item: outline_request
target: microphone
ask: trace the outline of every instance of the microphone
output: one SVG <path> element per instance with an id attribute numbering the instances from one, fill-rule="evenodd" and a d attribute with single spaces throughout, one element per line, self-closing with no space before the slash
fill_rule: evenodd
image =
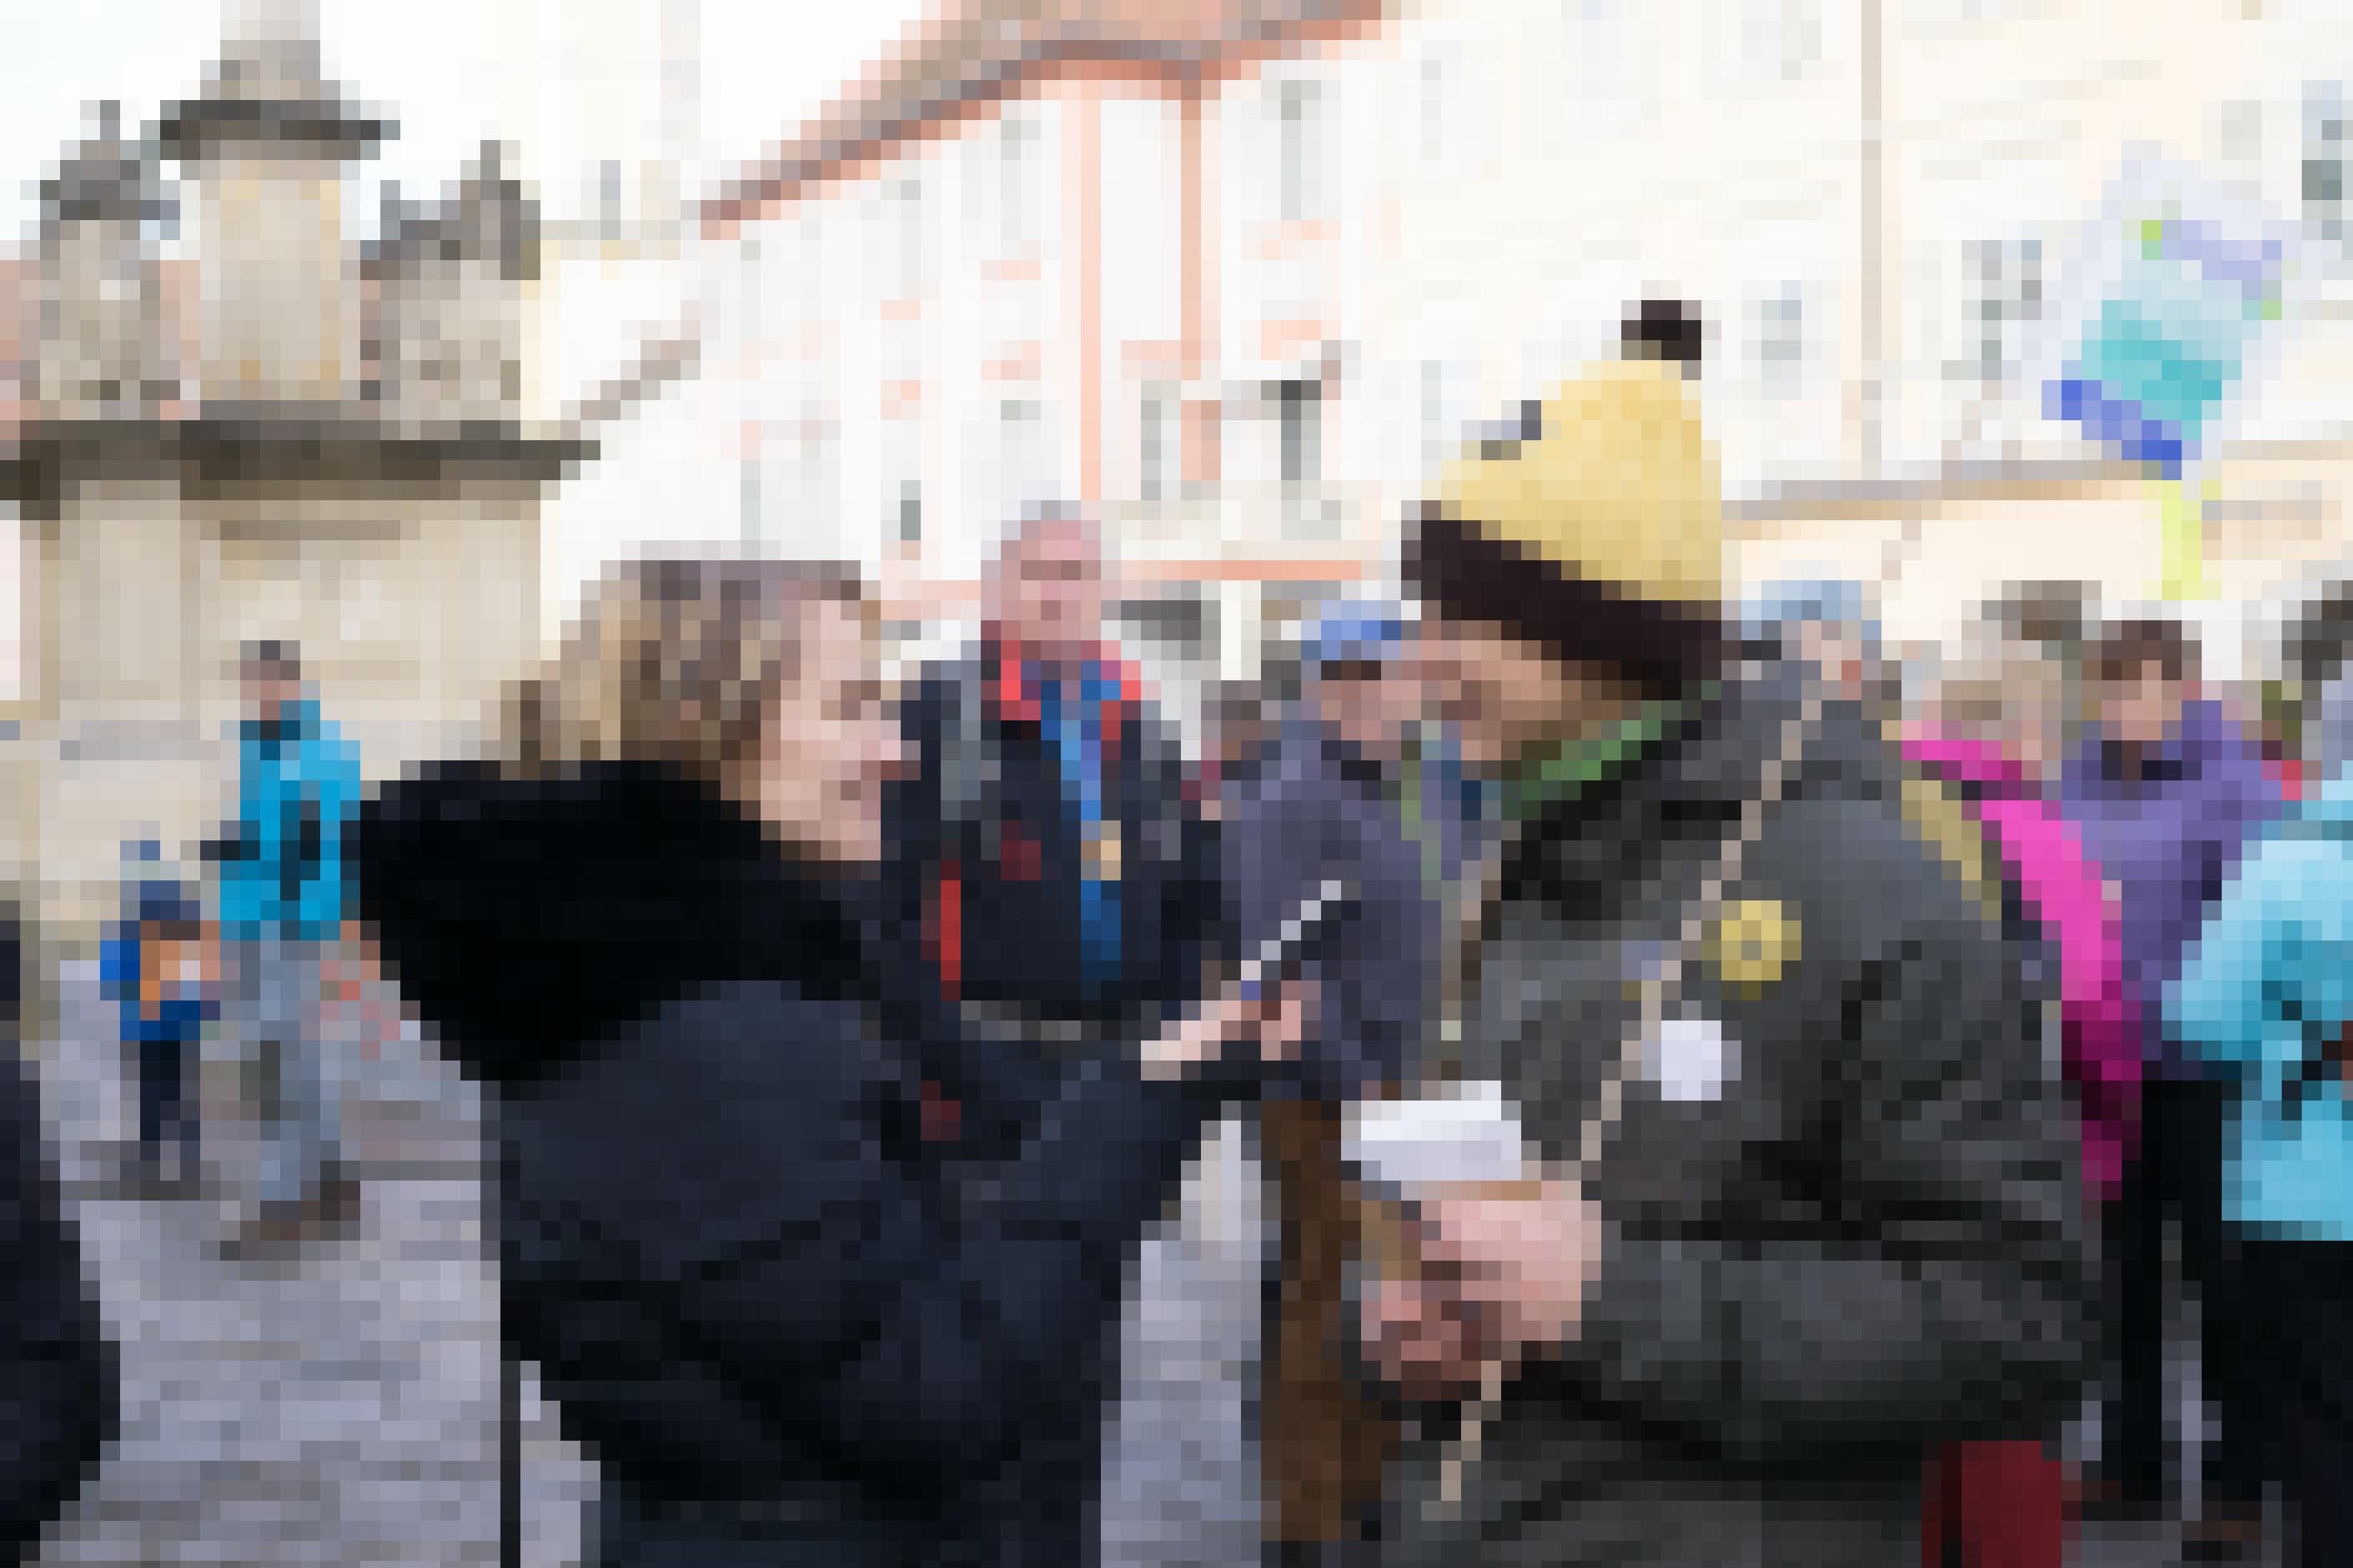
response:
<path id="1" fill-rule="evenodd" d="M 1240 969 L 1240 987 L 1245 999 L 1255 1002 L 1268 991 L 1297 976 L 1311 944 L 1356 899 L 1355 889 L 1343 879 L 1326 879 L 1313 894 L 1304 899 L 1274 933 L 1263 941 Z"/>

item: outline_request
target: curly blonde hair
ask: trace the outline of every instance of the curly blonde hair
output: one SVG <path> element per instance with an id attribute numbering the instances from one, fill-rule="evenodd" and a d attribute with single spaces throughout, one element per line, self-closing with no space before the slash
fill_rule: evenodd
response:
<path id="1" fill-rule="evenodd" d="M 506 705 L 497 753 L 508 772 L 529 776 L 599 763 L 653 763 L 725 789 L 759 747 L 763 724 L 781 687 L 798 674 L 802 626 L 809 610 L 825 602 L 848 605 L 871 619 L 873 602 L 858 570 L 843 563 L 689 558 L 633 560 L 610 569 L 591 593 L 562 648 L 543 672 L 519 684 Z"/>

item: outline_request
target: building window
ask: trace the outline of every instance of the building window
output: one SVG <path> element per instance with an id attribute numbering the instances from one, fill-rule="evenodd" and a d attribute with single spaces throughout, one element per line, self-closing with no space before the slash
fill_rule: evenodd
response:
<path id="1" fill-rule="evenodd" d="M 1419 365 L 1419 411 L 1424 466 L 1432 466 L 1440 460 L 1442 447 L 1441 422 L 1444 413 L 1445 369 L 1441 362 L 1425 361 Z"/>
<path id="2" fill-rule="evenodd" d="M 881 481 L 879 493 L 881 531 L 883 539 L 913 543 L 922 538 L 923 511 L 921 481 L 923 470 L 923 429 L 918 420 L 907 417 L 886 418 L 881 433 Z"/>
<path id="3" fill-rule="evenodd" d="M 1285 485 L 1310 485 L 1321 479 L 1321 446 L 1323 405 L 1320 384 L 1314 382 L 1296 380 L 1282 383 L 1279 405 L 1280 429 L 1280 475 Z"/>
<path id="4" fill-rule="evenodd" d="M 1817 0 L 1747 0 L 1740 24 L 1742 50 L 1746 68 L 1753 79 L 1788 82 L 1799 80 L 1820 58 L 1822 27 Z"/>
<path id="5" fill-rule="evenodd" d="M 2041 319 L 2043 307 L 2042 253 L 2039 238 L 1971 242 L 1964 247 L 1965 276 L 1963 354 L 1951 372 L 1952 378 L 1991 389 L 2008 381 L 2019 369 L 2033 323 Z"/>
<path id="6" fill-rule="evenodd" d="M 1037 206 L 1038 155 L 1041 137 L 1039 125 L 1025 115 L 1010 115 L 1002 123 L 998 145 L 999 152 L 1001 247 L 1008 258 L 1025 256 L 1039 244 Z"/>
<path id="7" fill-rule="evenodd" d="M 1279 216 L 1283 222 L 1299 221 L 1312 217 L 1317 176 L 1319 96 L 1317 83 L 1293 80 L 1279 83 L 1277 93 L 1279 123 Z"/>
<path id="8" fill-rule="evenodd" d="M 1437 167 L 1448 164 L 1457 132 L 1455 124 L 1461 67 L 1460 47 L 1451 40 L 1431 42 L 1422 57 L 1420 73 L 1420 156 L 1426 165 Z"/>
<path id="9" fill-rule="evenodd" d="M 1029 509 L 1046 500 L 1043 453 L 1043 409 L 1038 400 L 1004 400 L 999 406 L 999 461 L 1003 489 L 1001 508 L 1008 521 L 1024 516 Z"/>
<path id="10" fill-rule="evenodd" d="M 898 487 L 895 515 L 895 536 L 901 542 L 912 544 L 920 542 L 923 537 L 923 518 L 922 488 L 920 479 L 902 479 Z"/>
<path id="11" fill-rule="evenodd" d="M 1639 50 L 1625 0 L 1572 0 L 1570 10 L 1574 26 L 1565 30 L 1564 43 L 1568 58 L 1565 80 L 1573 84 L 1573 90 L 1558 96 L 1564 107 L 1575 106 L 1591 124 L 1602 129 L 1624 130 L 1632 123 L 1642 99 L 1641 73 L 1648 68 Z"/>
<path id="12" fill-rule="evenodd" d="M 765 543 L 763 462 L 755 457 L 747 457 L 740 463 L 739 484 L 739 532 L 743 545 L 748 550 L 756 550 Z"/>
<path id="13" fill-rule="evenodd" d="M 778 259 L 790 272 L 788 297 L 801 324 L 818 321 L 822 313 L 822 250 L 815 220 L 806 216 L 793 219 Z"/>
<path id="14" fill-rule="evenodd" d="M 1476 390 L 1475 368 L 1464 363 L 1434 359 L 1422 361 L 1419 367 L 1419 419 L 1424 468 L 1434 469 L 1453 456 L 1471 433 L 1468 428 L 1471 416 L 1468 401 Z"/>
<path id="15" fill-rule="evenodd" d="M 1140 496 L 1146 503 L 1166 500 L 1173 490 L 1181 438 L 1179 430 L 1180 405 L 1166 383 L 1153 383 L 1143 389 L 1139 447 Z"/>
<path id="16" fill-rule="evenodd" d="M 600 231 L 606 238 L 617 238 L 621 231 L 622 213 L 622 169 L 619 161 L 607 160 L 599 163 L 597 213 Z"/>
<path id="17" fill-rule="evenodd" d="M 2218 106 L 2215 114 L 2214 143 L 2218 158 L 2224 163 L 2250 169 L 2261 163 L 2263 121 L 2263 104 L 2258 100 L 2235 100 Z"/>
<path id="18" fill-rule="evenodd" d="M 2303 213 L 2315 236 L 2337 258 L 2353 257 L 2353 232 L 2347 224 L 2346 172 L 2349 142 L 2342 83 L 2317 82 L 2307 84 L 2305 90 L 2303 153 L 2300 181 Z"/>
<path id="19" fill-rule="evenodd" d="M 923 222 L 920 184 L 913 180 L 902 180 L 890 186 L 886 221 L 891 237 L 895 298 L 911 299 L 920 295 L 923 285 Z"/>
<path id="20" fill-rule="evenodd" d="M 1769 396 L 1784 398 L 1796 396 L 1802 391 L 1808 348 L 1807 301 L 1802 285 L 1788 282 L 1767 293 L 1757 303 L 1754 348 L 1761 389 Z"/>
<path id="21" fill-rule="evenodd" d="M 737 307 L 740 312 L 739 339 L 758 349 L 764 347 L 768 329 L 764 296 L 766 277 L 761 247 L 755 236 L 745 240 L 739 251 Z"/>
<path id="22" fill-rule="evenodd" d="M 799 510 L 793 525 L 799 536 L 822 540 L 826 549 L 840 549 L 842 542 L 830 537 L 839 520 L 835 466 L 837 454 L 836 438 L 828 409 L 817 400 L 805 398 L 795 428 L 795 492 Z"/>

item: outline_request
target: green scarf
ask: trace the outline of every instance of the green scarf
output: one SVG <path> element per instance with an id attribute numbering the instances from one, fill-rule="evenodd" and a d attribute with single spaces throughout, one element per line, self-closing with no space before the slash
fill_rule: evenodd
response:
<path id="1" fill-rule="evenodd" d="M 1618 775 L 1655 744 L 1684 710 L 1685 703 L 1674 700 L 1645 702 L 1633 714 L 1597 734 L 1581 735 L 1522 763 L 1504 784 L 1504 820 L 1516 825 Z"/>

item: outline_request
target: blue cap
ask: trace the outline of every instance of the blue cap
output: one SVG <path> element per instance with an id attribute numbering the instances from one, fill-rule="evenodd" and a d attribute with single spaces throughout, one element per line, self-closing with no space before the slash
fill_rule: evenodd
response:
<path id="1" fill-rule="evenodd" d="M 1334 606 L 1320 616 L 1303 643 L 1303 658 L 1311 670 L 1336 661 L 1384 662 L 1395 654 L 1404 638 L 1405 629 L 1401 616 L 1389 607 L 1369 603 L 1351 603 Z"/>

